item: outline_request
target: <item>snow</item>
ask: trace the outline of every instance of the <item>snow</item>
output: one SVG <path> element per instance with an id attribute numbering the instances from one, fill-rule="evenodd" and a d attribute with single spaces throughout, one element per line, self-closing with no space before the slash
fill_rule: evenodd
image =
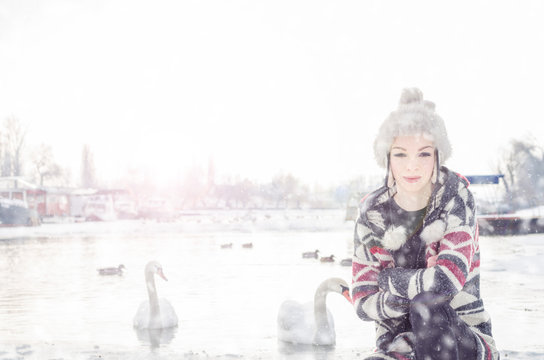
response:
<path id="1" fill-rule="evenodd" d="M 335 276 L 350 280 L 352 270 L 337 263 L 324 264 L 315 259 L 302 259 L 302 252 L 320 249 L 320 256 L 334 255 L 338 260 L 350 256 L 352 251 L 353 222 L 344 222 L 344 211 L 268 211 L 205 212 L 183 216 L 179 221 L 166 223 L 131 221 L 91 223 L 45 224 L 39 227 L 1 228 L 0 233 L 0 359 L 342 359 L 362 358 L 374 345 L 374 324 L 360 321 L 342 296 L 328 296 L 327 305 L 335 319 L 337 344 L 334 348 L 285 346 L 277 343 L 276 320 L 280 303 L 287 299 L 308 301 L 323 278 Z M 504 359 L 544 359 L 542 332 L 544 328 L 544 234 L 507 237 L 481 237 L 481 289 L 486 309 L 491 315 L 494 337 Z M 155 336 L 134 332 L 132 318 L 140 302 L 147 297 L 142 269 L 150 259 L 160 260 L 169 282 L 157 282 L 158 292 L 174 305 L 179 317 L 179 327 L 171 333 Z M 124 276 L 99 276 L 96 268 L 121 264 L 127 267 Z M 233 243 L 232 249 L 220 249 L 223 243 Z M 250 250 L 241 246 L 248 243 L 254 244 Z M 160 345 L 154 344 L 149 338 L 159 339 Z"/>

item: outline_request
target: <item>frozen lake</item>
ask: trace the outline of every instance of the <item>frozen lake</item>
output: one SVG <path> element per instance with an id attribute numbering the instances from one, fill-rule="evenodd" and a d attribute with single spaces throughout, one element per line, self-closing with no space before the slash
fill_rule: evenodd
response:
<path id="1" fill-rule="evenodd" d="M 187 216 L 175 223 L 129 221 L 104 223 L 45 224 L 36 228 L 0 228 L 0 359 L 322 359 L 354 359 L 371 350 L 374 344 L 374 324 L 360 321 L 349 304 L 339 294 L 330 294 L 326 302 L 335 319 L 337 342 L 336 348 L 315 349 L 287 348 L 278 343 L 276 335 L 276 318 L 279 306 L 286 299 L 312 301 L 315 288 L 323 279 L 335 276 L 350 282 L 352 268 L 339 265 L 340 259 L 351 257 L 353 224 L 343 220 L 343 211 L 262 211 L 258 212 L 213 212 Z M 504 358 L 519 359 L 544 359 L 544 234 L 512 237 L 482 237 L 482 291 L 485 304 L 492 317 L 495 338 Z M 160 262 L 169 281 L 156 280 L 159 296 L 167 298 L 176 309 L 180 325 L 174 332 L 162 334 L 162 340 L 149 333 L 137 333 L 132 326 L 132 319 L 140 303 L 147 298 L 143 274 L 144 266 L 150 259 Z M 314 259 L 302 259 L 301 252 L 319 249 L 323 257 L 334 253 L 338 262 L 326 265 Z M 128 270 L 121 276 L 100 276 L 96 268 L 124 264 Z M 220 245 L 232 243 L 232 248 L 224 249 Z M 252 248 L 242 247 L 251 242 Z"/>

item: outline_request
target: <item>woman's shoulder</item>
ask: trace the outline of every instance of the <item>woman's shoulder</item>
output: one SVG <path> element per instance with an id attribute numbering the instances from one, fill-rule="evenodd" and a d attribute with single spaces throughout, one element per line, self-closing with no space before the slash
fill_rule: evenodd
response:
<path id="1" fill-rule="evenodd" d="M 440 186 L 436 192 L 435 197 L 438 203 L 444 205 L 448 203 L 455 198 L 461 198 L 465 202 L 473 202 L 473 197 L 469 187 L 470 183 L 466 177 L 459 173 L 442 166 L 441 169 L 441 174 L 439 178 Z"/>
<path id="2" fill-rule="evenodd" d="M 441 166 L 440 169 L 439 183 L 443 184 L 461 184 L 465 186 L 467 188 L 470 184 L 468 180 L 465 176 L 458 172 L 452 170 L 445 166 Z"/>
<path id="3" fill-rule="evenodd" d="M 447 181 L 459 189 L 468 189 L 470 184 L 469 180 L 462 174 L 458 172 L 450 170 L 451 169 L 444 168 L 446 171 L 447 177 Z"/>
<path id="4" fill-rule="evenodd" d="M 379 206 L 384 204 L 390 199 L 389 190 L 386 186 L 383 186 L 370 192 L 364 196 L 361 200 L 359 209 L 361 214 L 365 214 L 371 210 L 376 210 Z"/>

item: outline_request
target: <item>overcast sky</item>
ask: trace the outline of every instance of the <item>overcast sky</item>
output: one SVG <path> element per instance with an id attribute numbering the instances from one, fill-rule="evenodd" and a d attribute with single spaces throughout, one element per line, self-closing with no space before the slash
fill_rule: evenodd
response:
<path id="1" fill-rule="evenodd" d="M 544 1 L 319 1 L 315 0 L 231 1 L 145 1 L 123 0 L 84 1 L 74 0 L 0 0 L 0 121 L 12 115 L 28 125 L 28 147 L 42 143 L 52 145 L 57 161 L 78 175 L 83 144 L 89 144 L 94 153 L 97 170 L 103 179 L 120 177 L 130 168 L 150 169 L 161 179 L 181 174 L 193 165 L 205 167 L 212 157 L 219 177 L 238 175 L 261 181 L 280 173 L 292 173 L 307 183 L 333 183 L 370 173 L 382 173 L 373 160 L 372 143 L 381 121 L 396 107 L 402 87 L 418 86 L 445 121 L 455 151 L 447 166 L 466 175 L 492 173 L 501 149 L 511 139 L 531 136 L 544 145 L 544 50 Z"/>

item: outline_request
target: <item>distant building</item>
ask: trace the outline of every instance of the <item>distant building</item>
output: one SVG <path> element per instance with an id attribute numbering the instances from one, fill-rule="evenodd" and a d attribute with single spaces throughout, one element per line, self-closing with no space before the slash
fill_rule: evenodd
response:
<path id="1" fill-rule="evenodd" d="M 61 218 L 69 218 L 98 221 L 133 218 L 137 216 L 136 202 L 125 189 L 86 189 L 55 187 L 42 187 L 25 180 L 20 177 L 0 177 L 0 198 L 21 203 L 26 208 L 35 212 L 40 220 L 49 220 Z"/>
<path id="2" fill-rule="evenodd" d="M 40 222 L 40 217 L 38 213 L 39 205 L 37 199 L 43 195 L 43 191 L 37 186 L 19 177 L 0 177 L 0 202 L 1 206 L 0 213 L 0 225 L 5 226 L 28 225 L 38 225 Z"/>

